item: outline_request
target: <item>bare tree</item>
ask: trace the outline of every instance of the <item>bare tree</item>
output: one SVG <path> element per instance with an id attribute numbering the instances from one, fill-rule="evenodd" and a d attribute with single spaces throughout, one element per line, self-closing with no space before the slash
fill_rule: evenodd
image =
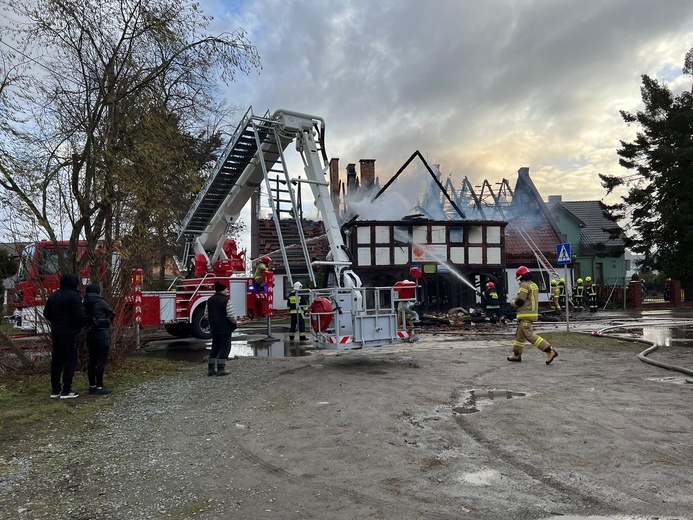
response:
<path id="1" fill-rule="evenodd" d="M 259 56 L 242 29 L 215 36 L 205 35 L 211 19 L 203 14 L 199 4 L 177 0 L 0 0 L 10 16 L 12 40 L 3 38 L 0 86 L 0 115 L 6 115 L 0 131 L 0 193 L 54 241 L 60 240 L 64 224 L 71 244 L 67 268 L 78 269 L 77 242 L 85 239 L 87 256 L 81 261 L 99 265 L 97 244 L 103 243 L 103 251 L 112 251 L 115 242 L 136 230 L 148 208 L 171 206 L 170 193 L 190 193 L 199 178 L 201 166 L 211 159 L 211 144 L 218 143 L 218 136 L 207 134 L 205 130 L 218 112 L 217 81 L 232 82 L 237 74 L 259 70 Z M 149 224 L 165 233 L 161 223 L 171 216 L 163 213 Z"/>

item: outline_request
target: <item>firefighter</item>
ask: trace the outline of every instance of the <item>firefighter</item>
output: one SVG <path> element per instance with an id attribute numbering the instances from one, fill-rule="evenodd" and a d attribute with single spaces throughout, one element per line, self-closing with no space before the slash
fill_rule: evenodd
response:
<path id="1" fill-rule="evenodd" d="M 506 360 L 514 362 L 521 362 L 521 358 L 522 352 L 525 342 L 529 342 L 547 355 L 546 365 L 550 364 L 557 356 L 557 353 L 548 341 L 537 335 L 533 328 L 533 322 L 538 321 L 538 295 L 539 289 L 536 283 L 532 282 L 532 276 L 529 270 L 526 266 L 520 266 L 516 272 L 516 277 L 520 283 L 517 295 L 511 302 L 512 306 L 517 309 L 517 314 L 518 326 L 515 338 L 513 344 L 513 354 Z"/>
<path id="2" fill-rule="evenodd" d="M 496 323 L 500 320 L 504 322 L 505 321 L 500 309 L 500 304 L 498 295 L 496 289 L 495 283 L 491 281 L 486 283 L 486 288 L 483 294 L 486 314 L 485 315 L 485 321 Z"/>
<path id="3" fill-rule="evenodd" d="M 558 283 L 559 295 L 559 309 L 566 309 L 566 282 L 565 278 L 560 278 Z"/>
<path id="4" fill-rule="evenodd" d="M 560 294 L 560 289 L 558 286 L 558 281 L 555 279 L 551 279 L 551 308 L 557 311 L 561 311 L 561 308 L 559 300 Z"/>
<path id="5" fill-rule="evenodd" d="M 290 314 L 290 331 L 289 338 L 290 342 L 294 341 L 297 324 L 299 331 L 299 340 L 303 342 L 308 340 L 305 333 L 305 326 L 304 313 L 307 306 L 306 296 L 297 294 L 303 287 L 300 282 L 294 282 L 293 289 L 288 295 L 287 302 Z"/>
<path id="6" fill-rule="evenodd" d="M 264 272 L 269 269 L 269 265 L 272 259 L 267 255 L 265 255 L 260 258 L 260 260 L 254 272 L 254 278 L 255 290 L 258 292 L 264 292 L 266 288 L 264 282 Z"/>
<path id="7" fill-rule="evenodd" d="M 663 295 L 664 301 L 668 301 L 667 302 L 671 300 L 671 280 L 670 278 L 666 278 L 663 289 Z"/>
<path id="8" fill-rule="evenodd" d="M 584 302 L 584 287 L 583 283 L 584 283 L 582 278 L 578 278 L 576 281 L 576 285 L 574 293 L 573 298 L 576 310 L 581 311 L 585 311 Z"/>
<path id="9" fill-rule="evenodd" d="M 596 284 L 592 280 L 590 276 L 585 277 L 585 285 L 586 295 L 590 312 L 597 312 L 597 297 Z"/>

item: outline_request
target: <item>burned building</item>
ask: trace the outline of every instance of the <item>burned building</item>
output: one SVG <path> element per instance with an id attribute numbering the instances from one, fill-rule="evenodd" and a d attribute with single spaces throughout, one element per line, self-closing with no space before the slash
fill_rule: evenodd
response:
<path id="1" fill-rule="evenodd" d="M 550 278 L 558 276 L 551 266 L 556 262 L 555 249 L 565 238 L 530 178 L 528 168 L 520 168 L 514 190 L 506 179 L 494 187 L 487 180 L 475 188 L 466 177 L 455 187 L 450 176 L 444 180 L 438 165 L 430 165 L 417 150 L 383 186 L 375 172 L 375 160 L 367 159 L 346 166 L 346 175 L 340 176 L 339 158 L 329 162 L 330 197 L 340 220 L 345 243 L 353 262 L 353 268 L 366 286 L 385 287 L 410 278 L 411 268 L 418 267 L 423 275 L 417 280 L 422 308 L 443 312 L 454 307 L 472 307 L 479 301 L 477 293 L 489 280 L 497 284 L 502 301 L 517 288 L 514 271 L 521 264 L 540 272 L 537 281 L 541 289 L 548 290 Z M 320 221 L 297 220 L 291 214 L 282 223 L 282 230 L 297 229 L 299 221 L 305 234 L 311 260 L 324 261 L 330 250 Z M 282 246 L 278 241 L 274 224 L 269 221 L 259 221 L 259 254 L 276 254 Z M 309 275 L 296 254 L 296 264 L 291 260 L 291 271 L 298 280 Z M 330 270 L 316 269 L 318 284 L 329 284 Z M 279 284 L 288 287 L 286 281 L 281 281 L 283 266 L 275 265 Z"/>

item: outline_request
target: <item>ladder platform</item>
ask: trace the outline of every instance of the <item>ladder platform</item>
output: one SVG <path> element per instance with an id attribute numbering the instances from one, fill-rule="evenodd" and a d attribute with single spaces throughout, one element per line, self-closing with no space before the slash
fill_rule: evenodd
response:
<path id="1" fill-rule="evenodd" d="M 179 239 L 184 236 L 190 237 L 197 236 L 203 233 L 237 181 L 245 169 L 257 154 L 259 141 L 265 155 L 280 157 L 281 153 L 277 148 L 276 141 L 273 137 L 275 122 L 252 115 L 252 106 L 246 113 L 236 130 L 229 144 L 222 153 L 212 173 L 198 194 L 188 213 L 182 222 Z"/>

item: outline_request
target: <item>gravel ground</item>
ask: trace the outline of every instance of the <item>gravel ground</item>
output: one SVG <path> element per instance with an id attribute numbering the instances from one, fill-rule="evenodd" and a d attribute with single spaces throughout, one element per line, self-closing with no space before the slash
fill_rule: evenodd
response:
<path id="1" fill-rule="evenodd" d="M 414 344 L 340 353 L 330 351 L 299 358 L 243 358 L 229 361 L 230 377 L 206 377 L 206 365 L 182 364 L 179 374 L 109 396 L 114 405 L 89 418 L 81 430 L 32 439 L 30 446 L 1 454 L 0 518 L 6 519 L 305 519 L 467 518 L 484 520 L 574 518 L 598 515 L 614 518 L 693 519 L 693 449 L 693 379 L 640 362 L 636 356 L 644 347 L 636 344 L 605 352 L 557 346 L 559 357 L 548 367 L 539 351 L 527 347 L 521 364 L 507 363 L 510 338 L 470 340 L 455 334 L 427 335 Z M 692 367 L 690 347 L 666 347 L 654 355 L 672 363 Z M 81 406 L 79 398 L 55 406 Z"/>

